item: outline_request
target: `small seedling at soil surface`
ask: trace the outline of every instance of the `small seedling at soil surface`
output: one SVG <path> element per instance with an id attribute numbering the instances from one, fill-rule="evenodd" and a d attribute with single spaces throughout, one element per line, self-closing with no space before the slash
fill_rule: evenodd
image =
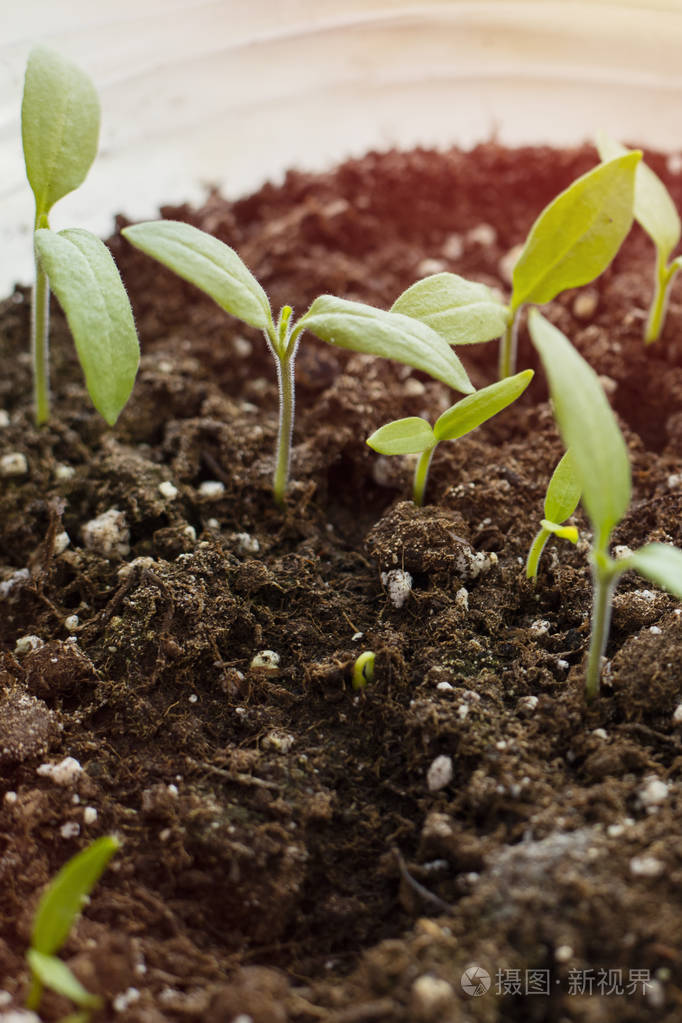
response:
<path id="1" fill-rule="evenodd" d="M 409 417 L 386 424 L 374 432 L 365 443 L 383 455 L 419 454 L 414 478 L 413 497 L 415 504 L 422 506 L 431 459 L 439 442 L 447 440 L 455 440 L 470 432 L 516 400 L 529 384 L 533 376 L 533 370 L 526 370 L 512 377 L 508 377 L 465 397 L 444 412 L 437 420 L 433 429 L 427 421 L 419 417 Z"/>
<path id="2" fill-rule="evenodd" d="M 670 260 L 671 253 L 679 243 L 682 230 L 679 215 L 671 196 L 661 180 L 644 162 L 640 162 L 635 175 L 634 217 L 654 243 L 656 251 L 654 283 L 654 292 L 645 327 L 644 340 L 648 344 L 658 340 L 663 327 L 672 283 L 678 271 L 682 266 L 682 256 Z M 602 161 L 627 153 L 627 149 L 606 135 L 600 135 L 597 144 Z"/>
<path id="3" fill-rule="evenodd" d="M 368 682 L 374 681 L 374 674 L 375 654 L 371 651 L 365 651 L 355 660 L 352 672 L 352 687 L 356 690 L 364 689 Z"/>
<path id="4" fill-rule="evenodd" d="M 425 324 L 411 317 L 328 295 L 319 296 L 299 320 L 294 322 L 292 307 L 284 306 L 275 322 L 266 293 L 235 251 L 218 239 L 186 223 L 173 221 L 158 221 L 137 224 L 122 230 L 129 242 L 205 292 L 223 309 L 249 325 L 262 331 L 276 364 L 280 398 L 280 416 L 273 489 L 276 502 L 283 505 L 288 479 L 294 412 L 294 361 L 301 335 L 306 329 L 326 343 L 354 351 L 393 359 L 424 371 L 456 390 L 469 393 L 473 388 L 460 361 L 440 335 Z"/>
<path id="5" fill-rule="evenodd" d="M 532 227 L 513 270 L 512 291 L 506 328 L 500 347 L 500 377 L 504 378 L 513 372 L 516 364 L 517 325 L 519 310 L 525 303 L 542 304 L 548 302 L 567 289 L 587 284 L 601 274 L 616 255 L 632 224 L 636 167 L 642 156 L 641 151 L 634 151 L 601 164 L 577 179 L 542 211 Z"/>
<path id="6" fill-rule="evenodd" d="M 631 478 L 628 454 L 625 441 L 596 374 L 563 334 L 547 321 L 537 310 L 530 310 L 529 325 L 532 341 L 538 351 L 548 378 L 555 416 L 563 440 L 573 459 L 581 490 L 581 500 L 592 526 L 593 538 L 590 558 L 593 583 L 592 630 L 586 672 L 586 697 L 592 700 L 599 692 L 601 664 L 608 637 L 613 593 L 622 574 L 631 568 L 677 596 L 682 598 L 682 550 L 667 544 L 651 542 L 626 557 L 615 560 L 609 554 L 610 534 L 627 512 L 631 495 Z"/>
<path id="7" fill-rule="evenodd" d="M 49 417 L 49 297 L 52 288 L 66 315 L 93 404 L 111 426 L 116 421 L 132 390 L 139 361 L 139 345 L 129 301 L 112 257 L 102 241 L 84 230 L 67 230 L 56 234 L 49 230 L 49 213 L 56 202 L 83 183 L 96 154 L 99 134 L 100 108 L 94 85 L 83 71 L 48 49 L 36 48 L 29 54 L 22 103 L 22 138 L 27 177 L 35 198 L 34 236 L 36 275 L 32 299 L 31 335 L 36 423 L 43 424 Z"/>
<path id="8" fill-rule="evenodd" d="M 37 1010 L 41 1000 L 43 988 L 47 987 L 68 998 L 86 1012 L 82 1019 L 88 1019 L 88 1011 L 100 1006 L 100 999 L 88 992 L 56 954 L 65 942 L 73 924 L 89 894 L 120 844 L 114 837 L 106 836 L 97 840 L 70 859 L 55 877 L 40 900 L 35 916 L 27 959 L 31 969 L 32 981 L 26 1004 L 28 1009 Z"/>
<path id="9" fill-rule="evenodd" d="M 544 517 L 541 521 L 541 528 L 534 539 L 529 552 L 526 565 L 526 578 L 536 579 L 539 562 L 548 539 L 551 535 L 577 543 L 578 539 L 578 529 L 574 526 L 562 525 L 574 512 L 580 500 L 581 493 L 578 475 L 571 453 L 567 451 L 557 465 L 548 485 L 544 505 Z"/>

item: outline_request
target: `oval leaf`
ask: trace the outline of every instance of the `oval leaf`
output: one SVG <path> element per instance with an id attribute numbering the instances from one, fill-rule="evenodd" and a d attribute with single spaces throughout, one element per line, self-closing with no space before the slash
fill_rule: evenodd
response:
<path id="1" fill-rule="evenodd" d="M 475 344 L 488 341 L 500 336 L 506 328 L 508 309 L 494 297 L 492 290 L 483 284 L 469 281 L 455 274 L 443 272 L 419 280 L 400 295 L 390 310 L 414 317 L 432 328 L 451 345 Z"/>
<path id="2" fill-rule="evenodd" d="M 83 71 L 51 50 L 39 47 L 31 51 L 27 65 L 22 104 L 22 137 L 27 176 L 35 197 L 37 214 L 47 215 L 56 201 L 76 188 L 84 181 L 97 152 L 100 120 L 99 100 L 93 83 Z"/>
<path id="3" fill-rule="evenodd" d="M 47 229 L 35 231 L 36 252 L 50 284 L 66 315 L 85 376 L 87 389 L 95 407 L 109 424 L 113 425 L 128 400 L 133 387 L 139 363 L 139 345 L 132 312 L 128 298 L 112 256 L 102 241 L 83 229 L 68 229 L 57 234 Z"/>
<path id="4" fill-rule="evenodd" d="M 676 596 L 682 598 L 682 550 L 672 545 L 656 542 L 645 545 L 618 564 L 627 563 L 627 568 L 633 568 L 650 580 Z"/>
<path id="5" fill-rule="evenodd" d="M 634 217 L 651 238 L 666 260 L 679 241 L 682 229 L 678 212 L 670 194 L 661 180 L 642 160 L 637 167 L 635 178 L 634 207 Z M 628 149 L 604 134 L 600 134 L 597 140 L 597 146 L 601 160 L 607 160 L 629 153 Z"/>
<path id="6" fill-rule="evenodd" d="M 473 387 L 459 359 L 440 335 L 425 324 L 411 317 L 328 295 L 322 295 L 315 300 L 308 311 L 298 322 L 296 331 L 306 329 L 325 342 L 342 348 L 395 360 L 422 370 L 456 390 L 465 393 L 473 392 Z"/>
<path id="7" fill-rule="evenodd" d="M 495 415 L 518 398 L 528 385 L 534 374 L 532 370 L 525 370 L 511 377 L 507 377 L 464 398 L 443 413 L 436 422 L 433 431 L 435 437 L 438 442 L 445 440 L 454 440 L 471 431 Z"/>
<path id="8" fill-rule="evenodd" d="M 213 236 L 185 222 L 162 220 L 141 223 L 124 228 L 121 233 L 130 243 L 209 295 L 221 308 L 250 325 L 267 332 L 274 329 L 269 301 L 264 290 L 234 250 Z"/>
<path id="9" fill-rule="evenodd" d="M 40 900 L 32 928 L 31 948 L 50 957 L 57 952 L 66 939 L 76 917 L 81 910 L 84 899 L 90 892 L 119 846 L 118 841 L 109 835 L 97 840 L 69 860 L 52 881 Z"/>
<path id="10" fill-rule="evenodd" d="M 596 373 L 579 354 L 564 335 L 545 319 L 535 308 L 529 313 L 529 328 L 532 340 L 541 357 L 548 380 L 558 426 L 566 448 L 570 448 L 581 485 L 583 503 L 595 532 L 595 548 L 604 550 L 613 527 L 621 520 L 629 505 L 631 486 L 630 466 L 625 442 Z"/>
<path id="11" fill-rule="evenodd" d="M 49 989 L 69 999 L 81 1008 L 96 1009 L 103 1003 L 99 997 L 90 993 L 75 976 L 66 964 L 56 957 L 42 953 L 34 949 L 29 949 L 27 953 L 27 959 L 32 972 L 42 984 Z"/>
<path id="12" fill-rule="evenodd" d="M 514 313 L 525 301 L 540 304 L 550 301 L 562 290 L 588 283 L 604 271 L 616 254 L 629 230 L 633 219 L 634 183 L 636 167 L 642 152 L 636 151 L 599 165 L 578 179 L 547 206 L 533 225 L 514 269 L 511 308 Z"/>
<path id="13" fill-rule="evenodd" d="M 366 441 L 371 448 L 384 455 L 396 455 L 420 453 L 434 447 L 436 443 L 433 431 L 429 423 L 420 417 L 409 417 L 386 424 L 375 431 Z"/>
<path id="14" fill-rule="evenodd" d="M 581 492 L 578 471 L 570 451 L 567 451 L 560 460 L 555 469 L 549 482 L 544 503 L 545 517 L 555 523 L 562 523 L 573 514 L 580 500 Z"/>

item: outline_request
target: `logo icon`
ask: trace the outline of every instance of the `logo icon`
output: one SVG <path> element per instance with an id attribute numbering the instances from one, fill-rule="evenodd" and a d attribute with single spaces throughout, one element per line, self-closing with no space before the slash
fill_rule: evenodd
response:
<path id="1" fill-rule="evenodd" d="M 484 994 L 489 990 L 491 982 L 490 974 L 482 967 L 473 962 L 463 973 L 461 979 L 461 984 L 463 989 L 466 994 L 472 997 L 478 997 Z"/>

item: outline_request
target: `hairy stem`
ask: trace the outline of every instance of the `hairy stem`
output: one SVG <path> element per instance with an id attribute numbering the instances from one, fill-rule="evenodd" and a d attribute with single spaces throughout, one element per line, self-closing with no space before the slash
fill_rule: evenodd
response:
<path id="1" fill-rule="evenodd" d="M 430 464 L 436 445 L 422 452 L 419 457 L 415 470 L 413 489 L 413 495 L 414 503 L 419 506 L 423 505 L 425 489 L 427 483 Z"/>
<path id="2" fill-rule="evenodd" d="M 500 341 L 499 358 L 499 379 L 503 379 L 510 376 L 515 372 L 517 359 L 518 331 L 518 309 L 510 315 L 505 332 Z"/>
<path id="3" fill-rule="evenodd" d="M 283 506 L 288 482 L 295 406 L 294 373 L 295 347 L 291 352 L 276 356 L 277 374 L 280 400 L 276 463 L 273 481 L 273 492 L 275 500 L 278 505 Z"/>
<path id="4" fill-rule="evenodd" d="M 551 534 L 551 532 L 542 527 L 535 537 L 531 545 L 528 555 L 526 565 L 526 577 L 529 579 L 535 579 L 537 575 L 540 559 L 545 546 Z"/>
<path id="5" fill-rule="evenodd" d="M 47 276 L 40 266 L 37 257 L 35 263 L 36 274 L 32 297 L 31 314 L 31 346 L 34 386 L 35 419 L 37 425 L 44 424 L 49 418 L 49 284 Z"/>

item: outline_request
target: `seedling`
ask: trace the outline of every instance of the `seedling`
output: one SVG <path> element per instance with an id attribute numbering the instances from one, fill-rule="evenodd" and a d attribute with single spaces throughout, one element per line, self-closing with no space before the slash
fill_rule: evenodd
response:
<path id="1" fill-rule="evenodd" d="M 70 859 L 55 877 L 40 900 L 34 921 L 27 959 L 31 969 L 32 981 L 26 1004 L 28 1009 L 37 1010 L 40 1004 L 43 988 L 47 987 L 68 998 L 85 1011 L 81 1018 L 87 1021 L 89 1010 L 99 1007 L 101 1000 L 87 991 L 64 963 L 55 956 L 66 940 L 71 928 L 87 897 L 120 844 L 114 837 L 104 836 Z"/>
<path id="2" fill-rule="evenodd" d="M 365 651 L 357 657 L 354 663 L 352 673 L 352 685 L 353 689 L 358 690 L 364 689 L 368 683 L 374 680 L 375 653 L 371 651 Z"/>
<path id="3" fill-rule="evenodd" d="M 33 50 L 28 59 L 22 105 L 22 138 L 27 177 L 35 198 L 34 240 L 36 276 L 32 299 L 31 338 L 34 384 L 35 416 L 38 425 L 49 418 L 49 296 L 52 288 L 66 315 L 93 404 L 110 425 L 114 424 L 132 390 L 139 362 L 139 348 L 131 307 L 113 259 L 102 241 L 84 230 L 65 230 L 56 234 L 49 230 L 49 215 L 54 204 L 84 181 L 96 155 L 99 133 L 100 107 L 94 86 L 86 74 L 56 53 L 41 47 Z"/>
<path id="4" fill-rule="evenodd" d="M 437 420 L 433 429 L 427 421 L 419 417 L 410 417 L 391 422 L 379 428 L 365 441 L 371 448 L 385 455 L 419 454 L 414 476 L 413 497 L 415 504 L 422 506 L 431 460 L 436 448 L 441 441 L 457 439 L 473 430 L 516 400 L 529 384 L 533 376 L 533 370 L 527 370 L 510 377 L 506 378 L 465 397 L 444 412 Z"/>
<path id="5" fill-rule="evenodd" d="M 682 231 L 679 215 L 671 196 L 663 183 L 653 171 L 642 160 L 637 168 L 635 179 L 634 208 L 634 217 L 655 244 L 656 258 L 654 281 L 654 292 L 644 331 L 644 341 L 648 344 L 658 340 L 663 327 L 673 280 L 682 265 L 682 255 L 670 261 L 671 253 L 679 243 Z M 605 160 L 627 153 L 627 149 L 602 133 L 597 142 L 600 157 Z"/>
<path id="6" fill-rule="evenodd" d="M 307 330 L 329 344 L 359 352 L 394 359 L 424 371 L 464 394 L 474 390 L 463 367 L 446 342 L 429 326 L 403 314 L 383 311 L 367 305 L 326 295 L 318 297 L 303 316 L 295 323 L 291 306 L 284 306 L 275 322 L 266 293 L 233 249 L 214 237 L 186 223 L 173 221 L 157 221 L 137 224 L 123 229 L 123 235 L 135 246 L 202 290 L 227 312 L 262 331 L 276 364 L 280 398 L 279 426 L 273 485 L 275 500 L 283 505 L 288 480 L 294 413 L 294 360 L 302 333 Z"/>
<path id="7" fill-rule="evenodd" d="M 563 334 L 552 325 L 536 310 L 530 310 L 529 329 L 533 343 L 538 351 L 548 378 L 555 416 L 563 441 L 573 458 L 581 489 L 581 500 L 592 525 L 593 537 L 590 557 L 593 585 L 593 601 L 590 645 L 586 669 L 586 697 L 592 700 L 599 692 L 601 664 L 608 637 L 613 593 L 622 574 L 631 568 L 677 596 L 682 598 L 682 551 L 672 545 L 655 542 L 647 544 L 635 552 L 617 560 L 609 555 L 611 530 L 622 520 L 629 506 L 631 494 L 630 466 L 625 441 L 596 374 Z"/>
<path id="8" fill-rule="evenodd" d="M 526 565 L 526 577 L 534 580 L 537 576 L 539 562 L 548 539 L 553 535 L 559 538 L 568 540 L 575 544 L 578 540 L 578 531 L 575 526 L 563 524 L 574 512 L 580 500 L 581 492 L 576 468 L 571 453 L 567 450 L 557 465 L 547 487 L 544 505 L 544 517 L 541 521 L 541 528 L 534 539 L 529 552 Z"/>
<path id="9" fill-rule="evenodd" d="M 634 151 L 601 164 L 577 179 L 542 211 L 532 227 L 513 270 L 512 289 L 506 326 L 500 347 L 499 376 L 503 378 L 513 373 L 516 365 L 518 315 L 522 306 L 527 303 L 544 304 L 566 289 L 583 285 L 593 280 L 605 270 L 618 251 L 632 224 L 635 170 L 642 155 L 640 151 Z"/>

